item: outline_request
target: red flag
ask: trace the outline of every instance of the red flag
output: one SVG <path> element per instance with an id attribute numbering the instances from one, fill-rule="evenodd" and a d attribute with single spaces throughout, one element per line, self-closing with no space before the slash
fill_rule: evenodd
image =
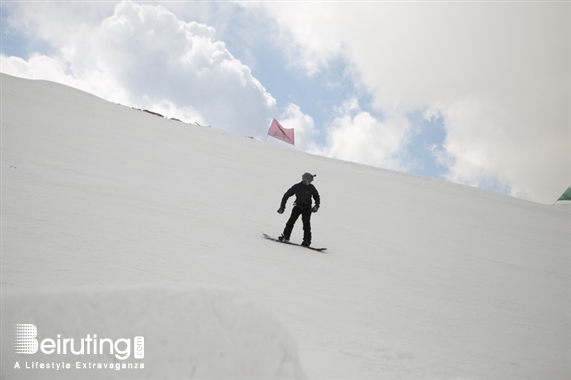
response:
<path id="1" fill-rule="evenodd" d="M 285 142 L 294 145 L 294 129 L 289 129 L 283 128 L 275 118 L 274 118 L 272 122 L 269 130 L 268 135 Z"/>

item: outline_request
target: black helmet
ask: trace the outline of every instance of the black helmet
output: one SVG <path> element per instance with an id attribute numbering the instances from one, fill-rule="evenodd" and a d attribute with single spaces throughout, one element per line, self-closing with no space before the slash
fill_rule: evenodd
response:
<path id="1" fill-rule="evenodd" d="M 302 175 L 302 181 L 305 183 L 311 183 L 316 175 L 313 175 L 307 172 Z"/>

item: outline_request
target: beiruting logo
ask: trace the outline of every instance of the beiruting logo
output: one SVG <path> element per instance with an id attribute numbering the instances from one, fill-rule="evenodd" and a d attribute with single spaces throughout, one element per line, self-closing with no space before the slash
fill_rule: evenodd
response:
<path id="1" fill-rule="evenodd" d="M 56 354 L 91 355 L 104 354 L 114 355 L 118 360 L 125 360 L 131 356 L 131 350 L 133 346 L 133 356 L 136 359 L 144 359 L 144 337 L 140 336 L 133 337 L 133 344 L 131 344 L 131 339 L 118 339 L 114 341 L 106 338 L 98 338 L 96 334 L 90 335 L 88 333 L 86 337 L 79 340 L 72 338 L 63 338 L 58 333 L 56 339 L 45 339 L 40 342 L 36 339 L 38 331 L 35 325 L 31 324 L 13 324 L 13 346 L 15 354 L 35 354 L 39 351 L 47 355 Z"/>
<path id="2" fill-rule="evenodd" d="M 14 324 L 13 326 L 14 348 L 14 352 L 18 354 L 35 354 L 38 350 L 38 342 L 35 338 L 37 335 L 37 329 L 35 325 L 31 324 Z"/>

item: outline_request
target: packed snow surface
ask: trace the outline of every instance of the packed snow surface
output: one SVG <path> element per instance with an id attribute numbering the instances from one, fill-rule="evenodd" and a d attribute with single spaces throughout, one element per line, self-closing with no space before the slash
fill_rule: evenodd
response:
<path id="1" fill-rule="evenodd" d="M 392 379 L 571 379 L 570 297 L 571 207 L 542 205 L 464 186 L 311 155 L 277 145 L 163 118 L 106 101 L 80 91 L 51 82 L 23 80 L 2 74 L 2 379 L 37 378 L 136 378 L 177 379 L 191 378 Z M 113 340 L 145 337 L 144 359 L 119 359 L 116 352 L 103 355 L 25 354 L 14 352 L 13 324 L 34 324 L 38 341 L 72 338 L 77 343 L 88 334 Z M 323 253 L 265 240 L 261 233 L 277 236 L 283 228 L 293 201 L 282 216 L 276 212 L 283 193 L 306 172 L 314 173 L 322 201 L 320 211 L 312 215 L 313 245 L 329 248 Z M 25 369 L 27 363 L 143 363 L 145 369 Z M 300 220 L 291 238 L 301 242 L 302 233 Z"/>
<path id="2" fill-rule="evenodd" d="M 34 324 L 44 337 L 50 337 L 57 344 L 59 335 L 60 354 L 55 362 L 72 362 L 70 369 L 44 368 L 24 370 L 5 364 L 19 362 L 20 367 L 24 367 L 26 362 L 31 366 L 31 357 L 24 360 L 8 348 L 5 352 L 4 374 L 9 378 L 19 378 L 24 374 L 29 378 L 43 379 L 48 378 L 66 379 L 89 378 L 158 378 L 177 379 L 187 377 L 201 379 L 251 378 L 256 379 L 282 379 L 303 378 L 295 341 L 273 314 L 257 301 L 227 289 L 205 288 L 182 288 L 154 285 L 131 288 L 119 287 L 98 289 L 93 287 L 86 291 L 41 292 L 4 298 L 4 336 L 9 336 L 13 325 L 23 321 Z M 134 338 L 144 332 L 144 360 L 133 360 L 135 349 Z M 144 363 L 144 368 L 121 368 L 124 363 Z M 74 342 L 66 345 L 66 355 L 64 355 L 63 339 L 74 338 Z M 113 340 L 111 347 L 106 343 L 100 348 L 100 341 L 105 338 Z M 119 339 L 129 339 L 129 342 L 114 343 Z M 51 357 L 45 363 L 51 363 L 55 360 Z M 82 351 L 85 356 L 74 355 Z M 96 350 L 105 354 L 95 355 Z M 78 361 L 82 364 L 77 368 Z"/>

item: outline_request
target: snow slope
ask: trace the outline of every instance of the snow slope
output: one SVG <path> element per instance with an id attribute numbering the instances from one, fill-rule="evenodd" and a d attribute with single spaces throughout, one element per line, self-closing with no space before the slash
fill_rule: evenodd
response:
<path id="1" fill-rule="evenodd" d="M 26 80 L 2 75 L 2 378 L 214 378 L 405 379 L 566 379 L 571 377 L 570 292 L 571 208 L 546 206 L 463 186 L 315 156 L 272 144 L 162 118 L 105 101 L 88 94 L 55 83 Z M 81 338 L 92 333 L 117 337 L 145 336 L 144 370 L 81 369 L 78 373 L 40 369 L 14 369 L 14 363 L 61 361 L 64 356 L 15 354 L 8 334 L 13 323 L 34 323 L 38 330 L 38 340 L 60 336 Z M 283 216 L 276 213 L 282 195 L 306 171 L 318 174 L 315 183 L 322 197 L 322 208 L 312 217 L 315 246 L 329 247 L 325 254 L 263 240 L 262 231 L 277 236 L 283 228 L 292 202 Z M 89 356 L 90 361 L 119 361 L 110 357 Z M 291 239 L 301 240 L 301 220 Z"/>
<path id="2" fill-rule="evenodd" d="M 7 378 L 68 379 L 89 378 L 160 378 L 177 379 L 182 378 L 215 379 L 235 378 L 246 379 L 285 379 L 304 378 L 297 351 L 295 340 L 271 312 L 257 301 L 234 291 L 220 288 L 160 286 L 155 285 L 131 287 L 92 287 L 87 291 L 49 291 L 5 297 L 4 301 L 3 336 L 10 336 L 12 324 L 26 322 L 37 326 L 39 341 L 49 337 L 56 342 L 59 333 L 60 350 L 56 362 L 70 362 L 70 369 L 44 368 L 31 368 L 24 370 L 26 364 L 31 367 L 32 360 L 48 363 L 54 362 L 54 357 L 38 353 L 32 356 L 18 355 L 9 346 L 4 350 L 3 375 Z M 134 359 L 135 345 L 133 338 L 142 335 L 145 343 L 144 357 L 140 360 Z M 90 339 L 128 339 L 129 342 L 114 343 L 112 352 L 107 344 L 85 343 L 89 333 Z M 122 363 L 144 363 L 144 368 L 122 368 Z M 87 346 L 91 347 L 89 353 L 104 352 L 104 355 L 89 354 L 86 359 L 73 353 L 87 352 Z M 65 338 L 75 338 L 73 345 L 67 344 L 65 354 L 62 344 Z M 94 363 L 103 367 L 91 369 Z M 77 360 L 82 364 L 77 369 Z"/>

